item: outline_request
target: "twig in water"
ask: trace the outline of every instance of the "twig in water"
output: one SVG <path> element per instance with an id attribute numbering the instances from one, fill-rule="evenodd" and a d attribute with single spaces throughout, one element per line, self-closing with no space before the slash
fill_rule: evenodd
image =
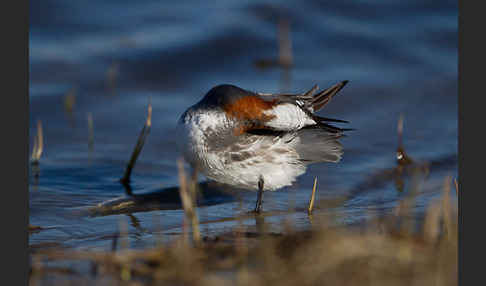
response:
<path id="1" fill-rule="evenodd" d="M 196 194 L 195 189 L 196 181 L 192 179 L 188 187 L 187 178 L 184 169 L 183 162 L 180 158 L 177 162 L 179 174 L 179 192 L 181 200 L 185 214 L 184 226 L 184 234 L 187 238 L 187 230 L 186 225 L 190 222 L 192 226 L 193 240 L 196 245 L 200 243 L 200 237 L 199 224 L 195 206 Z"/>
<path id="2" fill-rule="evenodd" d="M 91 151 L 93 150 L 94 142 L 94 131 L 92 114 L 90 111 L 87 116 L 89 133 L 88 146 L 89 150 Z"/>
<path id="3" fill-rule="evenodd" d="M 72 88 L 65 94 L 64 99 L 64 107 L 66 112 L 70 114 L 72 114 L 76 100 L 76 89 L 74 88 Z"/>
<path id="4" fill-rule="evenodd" d="M 115 62 L 111 64 L 106 73 L 106 85 L 107 89 L 114 93 L 116 86 L 117 79 L 119 74 L 119 63 L 117 62 Z"/>
<path id="5" fill-rule="evenodd" d="M 458 195 L 458 190 L 459 186 L 458 188 L 458 183 L 456 178 L 454 178 L 455 189 L 456 191 L 456 195 Z"/>
<path id="6" fill-rule="evenodd" d="M 317 177 L 315 177 L 314 184 L 310 201 L 309 202 L 308 210 L 308 214 L 311 215 L 313 210 L 315 200 L 315 196 L 317 188 L 316 189 L 317 183 Z"/>
<path id="7" fill-rule="evenodd" d="M 286 69 L 291 68 L 293 64 L 293 60 L 292 45 L 290 37 L 290 21 L 284 18 L 279 20 L 278 25 L 278 29 L 277 33 L 278 39 L 278 47 L 279 51 L 278 58 L 270 59 L 259 59 L 255 61 L 255 65 L 259 68 L 264 69 L 272 67 L 280 67 Z"/>
<path id="8" fill-rule="evenodd" d="M 120 244 L 120 250 L 127 250 L 129 246 L 128 228 L 128 224 L 125 218 L 122 218 L 120 215 L 119 222 L 119 239 L 121 239 Z M 120 273 L 120 277 L 123 281 L 127 281 L 131 279 L 131 272 L 130 265 L 128 262 L 124 262 L 121 266 Z M 112 246 L 112 252 L 113 250 L 113 244 Z M 115 250 L 113 251 L 116 251 L 116 247 L 115 245 Z"/>
<path id="9" fill-rule="evenodd" d="M 114 234 L 111 246 L 111 251 L 114 252 L 117 250 L 119 235 L 120 237 L 120 233 L 118 230 L 118 232 Z"/>
<path id="10" fill-rule="evenodd" d="M 450 200 L 450 186 L 451 178 L 449 174 L 444 180 L 443 194 L 442 199 L 442 217 L 444 225 L 444 230 L 449 240 L 451 239 L 452 231 L 451 205 Z"/>
<path id="11" fill-rule="evenodd" d="M 284 67 L 288 67 L 292 66 L 293 62 L 292 51 L 292 45 L 290 37 L 290 22 L 286 19 L 281 19 L 279 22 L 278 27 L 279 49 L 279 64 Z"/>
<path id="12" fill-rule="evenodd" d="M 42 230 L 45 229 L 39 226 L 31 225 L 29 223 L 28 229 L 30 234 L 30 232 L 37 232 Z"/>
<path id="13" fill-rule="evenodd" d="M 71 127 L 75 127 L 74 113 L 73 112 L 75 107 L 76 99 L 76 89 L 77 88 L 73 87 L 65 93 L 64 98 L 64 109 L 65 113 L 67 116 L 68 121 Z"/>
<path id="14" fill-rule="evenodd" d="M 398 146 L 402 146 L 403 127 L 403 122 L 404 118 L 403 114 L 400 114 L 397 126 L 398 138 Z"/>
<path id="15" fill-rule="evenodd" d="M 185 217 L 183 221 L 183 235 L 184 241 L 186 244 L 188 235 L 187 234 L 188 230 L 187 219 L 188 214 L 186 210 L 186 204 L 185 204 L 187 193 L 187 180 L 183 165 L 183 163 L 181 159 L 180 158 L 177 162 L 178 171 L 179 177 L 179 193 L 182 205 L 185 213 Z"/>
<path id="16" fill-rule="evenodd" d="M 38 120 L 37 123 L 37 135 L 34 139 L 34 144 L 32 153 L 31 158 L 31 164 L 35 165 L 39 164 L 39 161 L 43 151 L 43 137 L 42 124 L 40 120 Z"/>
<path id="17" fill-rule="evenodd" d="M 398 134 L 398 147 L 396 153 L 396 157 L 398 165 L 402 166 L 407 165 L 414 163 L 413 159 L 407 155 L 403 146 L 403 140 L 402 142 L 403 134 L 403 123 L 404 119 L 403 118 L 403 114 L 400 114 L 400 116 L 398 122 L 397 130 Z"/>
<path id="18" fill-rule="evenodd" d="M 129 162 L 127 165 L 124 175 L 120 180 L 121 184 L 128 185 L 130 181 L 130 177 L 132 170 L 135 165 L 137 159 L 142 149 L 146 139 L 150 131 L 151 124 L 152 108 L 151 104 L 149 101 L 148 109 L 148 113 L 146 121 L 144 126 L 140 134 L 137 142 Z"/>

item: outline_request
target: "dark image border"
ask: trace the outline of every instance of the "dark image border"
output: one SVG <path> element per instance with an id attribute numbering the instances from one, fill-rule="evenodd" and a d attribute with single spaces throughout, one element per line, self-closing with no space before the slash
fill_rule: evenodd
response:
<path id="1" fill-rule="evenodd" d="M 484 114 L 484 105 L 479 102 L 484 92 L 484 55 L 486 48 L 484 44 L 484 37 L 480 36 L 484 34 L 484 11 L 473 1 L 459 1 L 458 24 L 458 124 L 459 137 L 458 142 L 459 219 L 459 259 L 458 263 L 459 285 L 475 285 L 484 280 L 484 251 L 482 251 L 486 238 L 483 232 L 484 223 L 483 219 L 484 215 L 481 211 L 484 207 L 484 168 L 480 164 L 483 160 L 483 149 L 485 144 L 480 133 L 484 130 L 484 119 L 480 116 Z M 468 118 L 467 124 L 464 118 Z M 466 223 L 469 226 L 466 231 Z"/>
<path id="2" fill-rule="evenodd" d="M 2 223 L 1 248 L 1 285 L 28 285 L 29 271 L 28 240 L 28 227 L 29 201 L 28 190 L 29 130 L 29 97 L 28 93 L 29 59 L 28 55 L 29 35 L 29 0 L 19 1 L 5 2 L 1 10 L 0 22 L 2 29 L 2 39 L 1 43 L 2 55 L 2 98 L 0 117 L 2 124 L 2 181 L 3 179 L 0 213 Z"/>

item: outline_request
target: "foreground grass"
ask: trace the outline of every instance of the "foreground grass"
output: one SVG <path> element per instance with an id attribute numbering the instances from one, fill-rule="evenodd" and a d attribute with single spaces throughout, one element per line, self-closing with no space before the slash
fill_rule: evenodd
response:
<path id="1" fill-rule="evenodd" d="M 296 232 L 289 226 L 284 233 L 272 233 L 261 229 L 253 232 L 237 227 L 233 231 L 213 237 L 204 237 L 195 244 L 187 233 L 171 242 L 152 249 L 140 250 L 126 249 L 109 252 L 61 250 L 37 250 L 32 256 L 30 281 L 31 285 L 158 285 L 323 285 L 458 285 L 458 255 L 457 250 L 458 232 L 457 208 L 450 198 L 450 181 L 448 177 L 441 199 L 431 203 L 419 225 L 411 217 L 409 211 L 413 198 L 403 201 L 394 213 L 370 221 L 358 227 L 334 226 L 316 217 L 310 230 Z"/>

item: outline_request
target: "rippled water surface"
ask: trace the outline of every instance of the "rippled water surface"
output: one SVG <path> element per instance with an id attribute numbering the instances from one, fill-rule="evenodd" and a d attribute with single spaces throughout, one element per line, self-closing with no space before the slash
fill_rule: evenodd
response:
<path id="1" fill-rule="evenodd" d="M 351 81 L 319 115 L 348 120 L 355 130 L 342 140 L 346 152 L 340 164 L 313 164 L 294 186 L 265 195 L 265 220 L 276 228 L 283 219 L 290 219 L 296 227 L 305 228 L 309 223 L 305 212 L 313 184 L 314 177 L 318 176 L 318 215 L 338 215 L 342 223 L 358 223 L 372 213 L 390 212 L 409 191 L 412 182 L 406 173 L 396 177 L 397 120 L 402 113 L 404 117 L 403 143 L 408 154 L 419 164 L 427 161 L 428 173 L 419 177 L 418 203 L 414 210 L 420 215 L 431 199 L 441 194 L 444 176 L 457 176 L 457 5 L 456 1 L 307 1 L 282 1 L 279 7 L 267 1 L 216 1 L 205 7 L 198 1 L 178 1 L 170 4 L 159 1 L 61 1 L 48 0 L 30 2 L 30 141 L 32 147 L 38 119 L 42 121 L 45 148 L 38 169 L 31 167 L 30 186 L 30 224 L 46 228 L 30 235 L 30 245 L 37 248 L 48 245 L 108 249 L 119 229 L 128 229 L 131 247 L 146 247 L 159 238 L 168 239 L 181 232 L 183 216 L 177 191 L 178 184 L 174 130 L 176 122 L 183 111 L 198 100 L 215 84 L 229 83 L 258 92 L 304 92 L 317 83 L 322 89 L 342 80 Z M 232 191 L 202 184 L 203 194 L 198 211 L 204 235 L 229 229 L 236 223 L 232 218 L 253 208 L 257 194 L 250 192 L 237 192 L 241 197 L 231 196 Z M 289 20 L 294 66 L 290 70 L 274 67 L 263 69 L 256 67 L 255 60 L 278 57 L 277 22 Z M 126 195 L 126 190 L 119 182 L 145 120 L 149 99 L 153 107 L 151 130 L 133 173 L 131 187 L 135 197 Z M 93 148 L 89 148 L 88 114 L 92 115 L 94 135 Z M 251 216 L 243 222 L 251 227 L 256 222 Z M 125 210 L 109 208 L 127 202 Z M 338 205 L 324 202 L 343 199 Z M 72 110 L 65 106 L 73 98 Z M 398 187 L 400 178 L 404 184 L 403 191 Z"/>

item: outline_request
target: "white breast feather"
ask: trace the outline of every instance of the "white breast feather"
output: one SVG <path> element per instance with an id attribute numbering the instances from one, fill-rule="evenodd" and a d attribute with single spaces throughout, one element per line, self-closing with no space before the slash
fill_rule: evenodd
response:
<path id="1" fill-rule="evenodd" d="M 206 129 L 217 129 L 230 123 L 224 113 L 214 112 L 196 114 L 181 126 L 184 134 L 180 139 L 186 142 L 185 147 L 185 157 L 192 164 L 197 163 L 205 175 L 209 178 L 219 182 L 253 190 L 257 189 L 260 175 L 264 176 L 264 190 L 275 190 L 292 184 L 298 176 L 305 172 L 306 167 L 298 161 L 298 154 L 284 142 L 284 138 L 277 138 L 263 137 L 245 147 L 243 151 L 250 152 L 253 156 L 244 161 L 226 162 L 224 151 L 213 152 L 208 146 Z M 276 118 L 269 126 L 285 130 L 300 128 L 307 124 L 313 124 L 304 112 L 290 105 L 288 106 L 281 106 L 272 110 Z M 282 152 L 283 148 L 287 151 Z"/>
<path id="2" fill-rule="evenodd" d="M 225 183 L 252 190 L 257 190 L 259 177 L 263 175 L 264 183 L 264 189 L 273 191 L 286 186 L 290 186 L 295 181 L 297 177 L 304 173 L 306 168 L 299 160 L 298 154 L 286 144 L 282 138 L 275 138 L 272 143 L 268 138 L 262 138 L 247 146 L 244 151 L 251 153 L 253 156 L 243 161 L 235 162 L 225 165 L 223 169 L 217 170 L 212 170 L 208 176 Z"/>
<path id="3" fill-rule="evenodd" d="M 186 159 L 192 164 L 197 162 L 203 168 L 211 166 L 222 167 L 219 159 L 213 154 L 208 151 L 206 132 L 209 129 L 215 130 L 227 124 L 227 118 L 224 113 L 214 112 L 206 112 L 202 113 L 197 113 L 178 127 L 183 132 L 179 132 L 177 141 L 182 143 L 182 150 Z"/>

